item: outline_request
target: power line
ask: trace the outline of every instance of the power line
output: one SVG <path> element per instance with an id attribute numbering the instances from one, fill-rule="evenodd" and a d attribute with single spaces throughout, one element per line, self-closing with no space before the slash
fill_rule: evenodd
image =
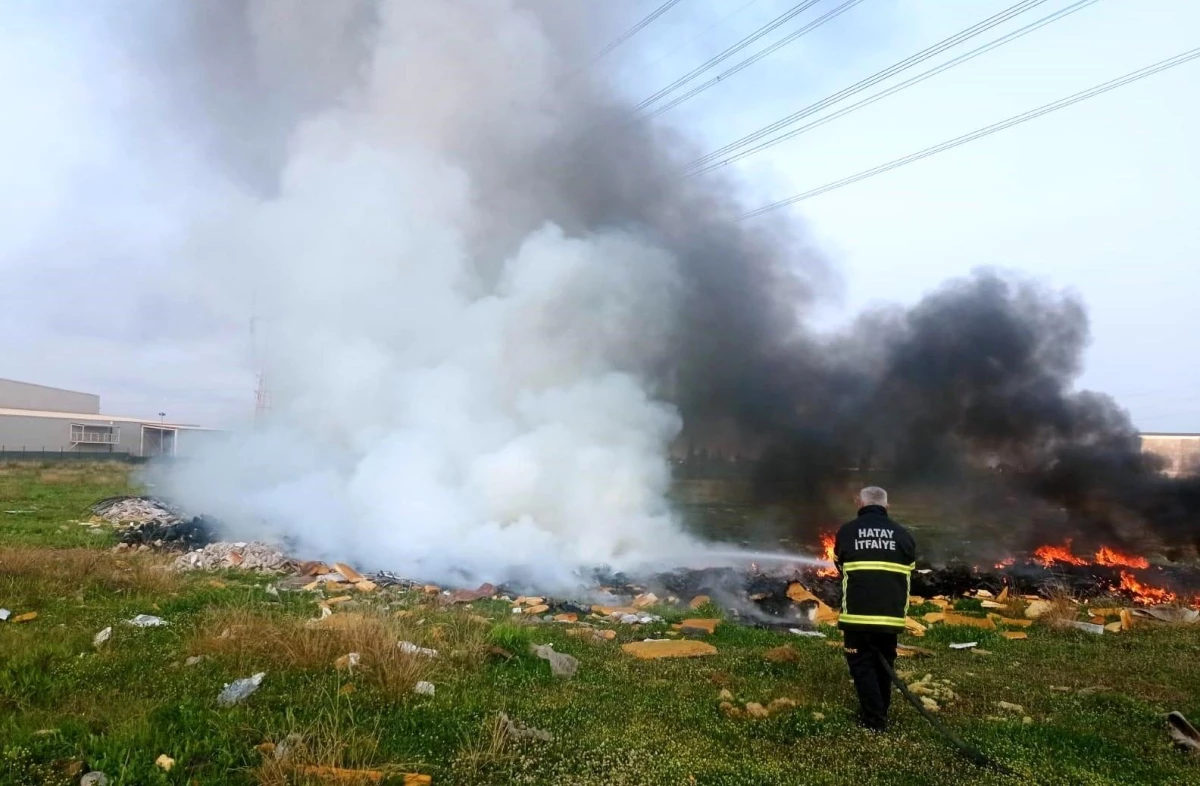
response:
<path id="1" fill-rule="evenodd" d="M 769 22 L 760 28 L 665 87 L 661 89 L 635 106 L 635 111 L 640 111 L 664 96 L 672 92 L 706 71 L 722 62 L 814 5 L 821 0 L 805 0 Z"/>
<path id="2" fill-rule="evenodd" d="M 884 69 L 854 84 L 828 96 L 701 157 L 689 164 L 689 168 L 701 167 L 728 153 L 735 151 L 748 145 L 842 100 L 862 91 L 1007 21 L 1045 2 L 1047 0 L 1023 0 L 1017 4 Z M 1045 24 L 1082 7 L 1097 0 L 1081 0 L 1073 6 L 1058 12 L 1059 16 L 1045 17 L 1040 23 Z M 1030 26 L 1010 35 L 1004 43 L 1035 28 Z M 984 53 L 982 47 L 969 54 L 973 56 Z M 960 62 L 970 58 L 964 55 Z M 996 41 L 991 46 L 999 46 Z"/>
<path id="3" fill-rule="evenodd" d="M 920 74 L 832 113 L 724 159 L 688 172 L 688 176 L 699 175 L 756 154 L 865 107 L 943 72 L 1047 25 L 1098 1 L 1094 0 L 1080 0 L 1076 4 L 1048 16 Z"/>
<path id="4" fill-rule="evenodd" d="M 700 40 L 713 30 L 748 8 L 763 0 L 748 0 L 746 2 L 724 16 L 720 17 L 706 28 L 693 36 L 682 42 L 677 46 L 651 62 L 647 63 L 645 67 L 651 67 L 675 55 L 689 45 Z"/>
<path id="5" fill-rule="evenodd" d="M 567 75 L 566 79 L 570 79 L 589 68 L 636 35 L 680 2 L 682 0 L 668 0 L 604 47 L 586 63 Z"/>
<path id="6" fill-rule="evenodd" d="M 903 157 L 748 212 L 742 215 L 741 219 L 753 218 L 874 176 L 962 145 L 1107 92 L 1185 63 L 1200 57 L 1200 47 L 1180 54 L 1051 103 Z"/>
<path id="7" fill-rule="evenodd" d="M 862 2 L 864 0 L 847 0 L 840 5 L 801 28 L 722 73 L 642 117 L 646 119 L 656 117 L 685 102 L 716 85 L 723 80 L 745 69 L 781 48 L 789 44 Z"/>

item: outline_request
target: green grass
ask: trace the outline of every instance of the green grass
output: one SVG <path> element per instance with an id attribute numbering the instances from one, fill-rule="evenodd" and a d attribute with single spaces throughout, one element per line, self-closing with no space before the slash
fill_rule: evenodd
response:
<path id="1" fill-rule="evenodd" d="M 991 630 L 933 626 L 924 638 L 904 640 L 936 652 L 931 658 L 898 660 L 898 671 L 952 680 L 958 699 L 941 708 L 941 717 L 965 738 L 1022 774 L 1014 779 L 979 769 L 961 759 L 896 695 L 893 730 L 880 738 L 853 724 L 853 697 L 842 655 L 825 642 L 725 623 L 709 638 L 719 654 L 692 660 L 638 661 L 621 652 L 621 643 L 664 633 L 688 611 L 659 609 L 669 620 L 649 631 L 619 625 L 617 641 L 598 643 L 568 635 L 569 626 L 524 623 L 495 601 L 447 608 L 418 593 L 379 592 L 339 606 L 334 616 L 362 614 L 362 623 L 345 629 L 311 630 L 304 622 L 319 616 L 315 592 L 265 593 L 268 577 L 234 572 L 180 575 L 162 570 L 164 557 L 110 553 L 111 537 L 80 534 L 75 524 L 94 499 L 130 490 L 126 476 L 112 467 L 8 467 L 0 473 L 0 509 L 32 509 L 0 520 L 0 607 L 40 613 L 32 623 L 0 625 L 0 784 L 73 783 L 64 773 L 73 761 L 106 771 L 112 784 L 276 784 L 313 782 L 271 764 L 255 747 L 301 734 L 305 760 L 320 764 L 430 773 L 438 784 L 1050 784 L 1200 784 L 1200 765 L 1170 748 L 1162 716 L 1171 709 L 1200 718 L 1200 630 L 1145 626 L 1127 634 L 1099 636 L 1034 626 L 1027 641 L 1007 641 Z M 723 687 L 741 703 L 791 698 L 800 706 L 764 720 L 725 717 L 717 707 Z M 440 656 L 409 671 L 399 660 L 380 668 L 385 646 L 398 637 L 440 650 Z M 262 669 L 268 674 L 261 688 L 243 705 L 222 709 L 215 700 L 224 683 Z M 553 679 L 546 662 L 528 654 L 529 643 L 548 643 L 582 662 L 573 681 Z M 496 722 L 499 713 L 553 735 L 552 742 L 507 740 Z M 139 630 L 120 623 L 138 613 L 155 613 L 171 623 L 165 628 Z M 363 651 L 363 668 L 347 674 L 331 662 L 352 648 Z M 771 663 L 762 653 L 787 642 L 800 654 L 794 663 Z M 406 687 L 416 677 L 435 683 L 435 697 L 417 696 Z M 948 650 L 949 642 L 969 640 L 991 654 Z M 97 651 L 91 637 L 111 624 L 113 638 Z M 177 761 L 168 774 L 153 764 L 161 753 Z M 1024 715 L 998 710 L 999 700 L 1020 704 Z M 519 657 L 488 657 L 491 646 L 503 647 Z M 185 667 L 185 658 L 201 654 L 203 662 Z"/>

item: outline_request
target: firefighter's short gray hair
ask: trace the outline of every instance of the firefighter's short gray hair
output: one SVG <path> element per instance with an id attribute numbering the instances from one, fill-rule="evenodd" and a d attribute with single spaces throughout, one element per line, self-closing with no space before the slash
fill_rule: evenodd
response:
<path id="1" fill-rule="evenodd" d="M 872 505 L 878 505 L 886 508 L 888 504 L 888 496 L 885 489 L 874 486 L 870 486 L 862 489 L 859 493 L 859 498 L 863 506 Z"/>

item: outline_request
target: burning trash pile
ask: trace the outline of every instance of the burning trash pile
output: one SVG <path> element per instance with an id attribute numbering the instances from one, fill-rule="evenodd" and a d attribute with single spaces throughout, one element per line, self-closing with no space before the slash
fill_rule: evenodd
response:
<path id="1" fill-rule="evenodd" d="M 203 547 L 215 541 L 216 523 L 202 516 L 189 518 L 169 503 L 151 496 L 118 496 L 101 500 L 90 507 L 95 518 L 118 528 L 119 550 L 136 549 L 190 550 Z"/>

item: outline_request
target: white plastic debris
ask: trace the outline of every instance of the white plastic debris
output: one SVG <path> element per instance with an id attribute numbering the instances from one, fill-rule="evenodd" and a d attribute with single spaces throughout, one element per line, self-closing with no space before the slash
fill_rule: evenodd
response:
<path id="1" fill-rule="evenodd" d="M 789 633 L 800 636 L 819 638 L 826 638 L 826 634 L 819 631 L 803 630 L 795 628 L 790 628 Z"/>
<path id="2" fill-rule="evenodd" d="M 567 679 L 571 679 L 578 669 L 579 661 L 572 656 L 554 651 L 551 644 L 539 645 L 530 644 L 530 649 L 538 657 L 548 661 L 553 675 Z"/>
<path id="3" fill-rule="evenodd" d="M 512 609 L 512 614 L 518 615 L 523 614 L 523 609 L 519 607 Z"/>
<path id="4" fill-rule="evenodd" d="M 265 592 L 269 595 L 275 597 L 279 597 L 279 591 L 276 585 L 269 585 L 265 588 Z"/>
<path id="5" fill-rule="evenodd" d="M 962 650 L 969 649 L 977 647 L 977 642 L 965 642 L 963 643 L 952 643 L 948 646 L 952 649 L 958 650 Z"/>
<path id="6" fill-rule="evenodd" d="M 1097 635 L 1101 635 L 1105 632 L 1103 625 L 1071 620 L 1067 620 L 1064 624 L 1069 627 L 1075 628 L 1082 631 Z"/>
<path id="7" fill-rule="evenodd" d="M 438 651 L 434 649 L 420 647 L 412 642 L 405 641 L 401 641 L 398 645 L 401 651 L 406 654 L 415 655 L 421 655 L 427 657 L 438 657 Z"/>
<path id="8" fill-rule="evenodd" d="M 219 695 L 217 701 L 222 706 L 232 706 L 244 700 L 256 691 L 261 684 L 265 676 L 264 671 L 247 678 L 240 679 L 226 685 Z"/>
<path id="9" fill-rule="evenodd" d="M 105 628 L 97 633 L 94 637 L 93 644 L 95 647 L 99 647 L 105 643 L 111 638 L 112 632 L 112 626 Z"/>
<path id="10" fill-rule="evenodd" d="M 11 610 L 4 608 L 0 608 L 0 621 L 6 621 L 10 618 L 11 614 Z"/>
<path id="11" fill-rule="evenodd" d="M 128 624 L 141 628 L 163 626 L 168 624 L 166 621 L 156 616 L 143 614 L 139 614 L 130 620 L 128 620 Z"/>
<path id="12" fill-rule="evenodd" d="M 413 691 L 420 695 L 432 696 L 435 695 L 435 686 L 431 683 L 427 681 L 418 681 L 415 685 Z"/>
<path id="13" fill-rule="evenodd" d="M 624 614 L 620 616 L 618 621 L 622 624 L 637 624 L 639 621 L 639 616 L 636 614 Z"/>
<path id="14" fill-rule="evenodd" d="M 80 786 L 108 786 L 108 780 L 104 772 L 98 771 L 93 771 L 84 775 L 80 781 Z"/>

